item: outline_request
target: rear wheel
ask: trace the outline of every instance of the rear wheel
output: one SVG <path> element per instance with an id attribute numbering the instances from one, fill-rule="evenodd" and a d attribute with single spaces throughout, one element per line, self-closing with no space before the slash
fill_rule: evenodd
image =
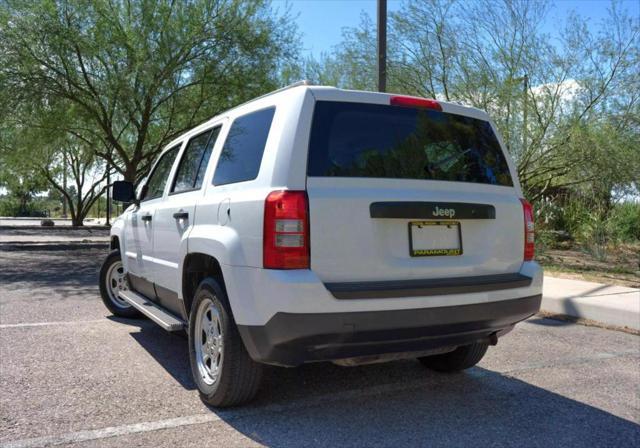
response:
<path id="1" fill-rule="evenodd" d="M 417 359 L 425 366 L 431 369 L 442 372 L 455 372 L 467 369 L 476 365 L 484 356 L 488 348 L 488 343 L 475 343 L 469 345 L 461 346 L 451 352 L 430 356 L 421 357 Z"/>
<path id="2" fill-rule="evenodd" d="M 190 362 L 193 376 L 203 401 L 213 406 L 220 407 L 234 406 L 250 401 L 258 391 L 262 377 L 262 366 L 251 359 L 246 350 L 233 320 L 225 293 L 214 279 L 208 278 L 202 281 L 195 294 L 189 320 L 189 340 Z"/>
<path id="3" fill-rule="evenodd" d="M 100 271 L 100 291 L 103 302 L 108 309 L 115 315 L 121 317 L 133 318 L 141 316 L 139 312 L 127 302 L 119 297 L 118 292 L 130 289 L 119 251 L 115 250 L 108 255 L 103 264 Z"/>

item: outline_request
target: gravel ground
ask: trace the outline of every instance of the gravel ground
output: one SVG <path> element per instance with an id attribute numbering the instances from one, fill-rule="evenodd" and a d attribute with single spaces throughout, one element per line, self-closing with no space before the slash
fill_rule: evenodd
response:
<path id="1" fill-rule="evenodd" d="M 0 251 L 0 447 L 61 445 L 113 447 L 132 446 L 489 446 L 640 446 L 640 337 L 629 334 L 534 317 L 517 328 L 488 353 L 479 366 L 461 374 L 445 375 L 424 370 L 415 360 L 351 368 L 318 363 L 294 369 L 269 368 L 262 391 L 252 405 L 221 411 L 212 410 L 201 403 L 189 372 L 185 337 L 166 333 L 149 321 L 110 319 L 98 296 L 97 273 L 105 249 Z"/>

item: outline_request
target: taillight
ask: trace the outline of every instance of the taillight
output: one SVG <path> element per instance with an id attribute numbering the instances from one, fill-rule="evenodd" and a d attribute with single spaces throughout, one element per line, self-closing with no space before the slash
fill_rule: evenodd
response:
<path id="1" fill-rule="evenodd" d="M 407 96 L 392 96 L 390 99 L 390 105 L 395 106 L 422 108 L 435 110 L 442 111 L 442 107 L 436 100 Z"/>
<path id="2" fill-rule="evenodd" d="M 265 200 L 263 245 L 263 267 L 270 269 L 308 269 L 310 264 L 308 202 L 306 191 L 272 191 Z"/>
<path id="3" fill-rule="evenodd" d="M 524 217 L 524 261 L 528 261 L 533 260 L 535 252 L 534 221 L 534 217 L 532 205 L 527 201 L 522 198 L 520 200 L 522 204 Z"/>

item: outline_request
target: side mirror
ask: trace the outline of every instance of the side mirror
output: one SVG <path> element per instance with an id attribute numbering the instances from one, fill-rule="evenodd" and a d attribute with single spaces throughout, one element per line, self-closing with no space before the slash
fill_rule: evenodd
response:
<path id="1" fill-rule="evenodd" d="M 133 183 L 126 181 L 115 181 L 112 186 L 112 197 L 114 201 L 122 202 L 127 203 L 131 203 L 136 201 L 135 192 L 134 188 Z"/>

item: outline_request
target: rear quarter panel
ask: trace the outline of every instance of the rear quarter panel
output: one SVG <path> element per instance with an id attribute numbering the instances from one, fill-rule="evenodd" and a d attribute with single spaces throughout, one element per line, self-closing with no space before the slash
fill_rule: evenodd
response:
<path id="1" fill-rule="evenodd" d="M 314 99 L 308 89 L 303 87 L 290 89 L 255 101 L 231 111 L 220 135 L 221 142 L 216 144 L 205 182 L 206 188 L 204 196 L 197 205 L 195 226 L 190 235 L 188 253 L 201 252 L 215 256 L 221 264 L 262 268 L 262 248 L 264 201 L 271 191 L 279 189 L 304 189 L 306 178 L 306 148 Z M 266 143 L 258 176 L 253 180 L 223 185 L 213 185 L 212 180 L 229 128 L 237 117 L 272 106 L 276 108 L 269 134 Z M 302 114 L 308 114 L 308 119 L 302 119 Z"/>

